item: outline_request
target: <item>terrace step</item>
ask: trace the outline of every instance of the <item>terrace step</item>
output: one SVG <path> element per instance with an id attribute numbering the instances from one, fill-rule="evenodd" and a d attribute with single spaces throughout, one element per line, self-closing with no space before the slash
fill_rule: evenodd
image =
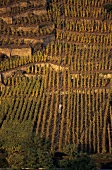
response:
<path id="1" fill-rule="evenodd" d="M 22 56 L 32 56 L 30 55 L 32 54 L 31 47 L 26 46 L 20 47 L 21 46 L 17 47 L 11 47 L 13 48 L 9 47 L 11 48 L 3 47 L 5 48 L 0 48 L 0 53 L 6 54 L 9 58 L 10 57 L 15 55 Z"/>

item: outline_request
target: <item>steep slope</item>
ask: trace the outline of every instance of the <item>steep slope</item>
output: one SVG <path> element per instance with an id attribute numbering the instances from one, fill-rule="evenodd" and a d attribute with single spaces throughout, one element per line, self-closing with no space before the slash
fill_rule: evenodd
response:
<path id="1" fill-rule="evenodd" d="M 1 98 L 2 96 L 1 105 L 1 129 L 7 122 L 18 121 L 22 122 L 27 121 L 32 121 L 32 130 L 41 135 L 51 140 L 51 150 L 61 150 L 63 146 L 72 143 L 78 146 L 79 150 L 86 152 L 99 153 L 111 152 L 112 142 L 112 137 L 111 133 L 112 129 L 112 110 L 110 103 L 112 80 L 112 57 L 111 53 L 112 41 L 112 27 L 111 12 L 104 11 L 104 4 L 111 3 L 111 0 L 100 0 L 102 1 L 94 0 L 64 0 L 59 2 L 55 0 L 52 4 L 52 8 L 48 11 L 51 16 L 51 20 L 54 22 L 56 30 L 56 40 L 47 45 L 44 52 L 39 52 L 34 56 L 22 58 L 17 60 L 13 59 L 2 64 L 1 68 L 4 78 L 2 82 L 5 86 L 1 87 Z M 15 72 L 20 69 L 19 65 L 26 72 Z M 11 76 L 7 74 L 9 70 L 12 71 Z"/>

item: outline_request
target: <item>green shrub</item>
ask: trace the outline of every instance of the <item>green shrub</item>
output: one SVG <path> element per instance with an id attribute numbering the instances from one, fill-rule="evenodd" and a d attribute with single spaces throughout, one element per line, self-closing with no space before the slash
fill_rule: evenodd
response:
<path id="1" fill-rule="evenodd" d="M 60 168 L 64 168 L 66 170 L 83 170 L 81 169 L 86 170 L 95 170 L 96 168 L 95 164 L 92 158 L 85 153 L 78 153 L 77 151 L 77 147 L 74 146 L 76 145 L 68 145 L 68 146 L 64 148 L 64 151 L 67 156 L 66 156 L 61 160 L 59 162 Z"/>

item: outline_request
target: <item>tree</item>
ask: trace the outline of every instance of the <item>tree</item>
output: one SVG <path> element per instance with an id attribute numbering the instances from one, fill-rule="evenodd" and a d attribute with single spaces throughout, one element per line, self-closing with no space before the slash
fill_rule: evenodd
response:
<path id="1" fill-rule="evenodd" d="M 79 153 L 77 152 L 77 148 L 74 144 L 70 144 L 72 145 L 69 145 L 63 148 L 63 152 L 67 155 L 61 160 L 60 159 L 59 166 L 60 164 L 60 168 L 64 168 L 66 170 L 83 170 L 81 169 L 86 170 L 95 170 L 95 165 L 93 160 L 85 153 Z"/>
<path id="2" fill-rule="evenodd" d="M 8 163 L 6 159 L 6 154 L 4 149 L 2 149 L 3 144 L 1 138 L 0 139 L 0 168 L 4 168 L 8 167 Z"/>
<path id="3" fill-rule="evenodd" d="M 14 168 L 18 169 L 23 168 L 34 168 L 36 169 L 40 167 L 48 169 L 52 169 L 54 168 L 53 163 L 52 155 L 50 151 L 50 143 L 43 138 L 41 138 L 32 132 L 32 126 L 30 122 L 26 121 L 22 123 L 12 121 L 12 122 L 4 124 L 1 131 L 0 132 L 0 136 L 2 136 L 2 141 L 3 145 L 2 148 L 6 150 L 8 154 L 7 159 L 8 163 L 10 168 Z"/>

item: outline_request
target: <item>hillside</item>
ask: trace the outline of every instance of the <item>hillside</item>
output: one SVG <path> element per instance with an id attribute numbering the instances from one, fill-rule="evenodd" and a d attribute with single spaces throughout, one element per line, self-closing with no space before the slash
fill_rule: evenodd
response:
<path id="1" fill-rule="evenodd" d="M 54 39 L 54 25 L 50 18 L 47 14 L 46 8 L 46 4 L 45 0 L 39 1 L 31 0 L 33 1 L 26 1 L 24 0 L 19 2 L 17 1 L 14 2 L 10 1 L 1 1 L 0 14 L 0 38 L 0 52 L 7 55 L 8 57 L 16 55 L 21 56 L 26 56 L 34 54 L 37 50 L 41 49 L 42 50 L 50 40 L 50 39 Z"/>
<path id="2" fill-rule="evenodd" d="M 51 150 L 61 150 L 64 145 L 72 144 L 77 145 L 80 151 L 92 153 L 112 153 L 112 108 L 110 104 L 112 91 L 112 13 L 104 8 L 104 4 L 112 4 L 112 0 L 59 0 L 53 0 L 51 7 L 47 12 L 45 4 L 38 4 L 38 1 L 30 0 L 28 5 L 25 1 L 20 1 L 19 7 L 16 5 L 19 4 L 15 1 L 15 7 L 11 2 L 6 4 L 4 0 L 1 1 L 0 15 L 1 41 L 0 40 L 1 61 L 0 65 L 1 75 L 0 81 L 1 85 L 0 126 L 1 130 L 5 127 L 7 123 L 20 122 L 31 122 L 32 126 L 32 131 L 50 140 L 51 142 Z M 11 17 L 11 23 L 7 18 L 7 17 Z M 6 39 L 3 38 L 5 34 Z"/>

